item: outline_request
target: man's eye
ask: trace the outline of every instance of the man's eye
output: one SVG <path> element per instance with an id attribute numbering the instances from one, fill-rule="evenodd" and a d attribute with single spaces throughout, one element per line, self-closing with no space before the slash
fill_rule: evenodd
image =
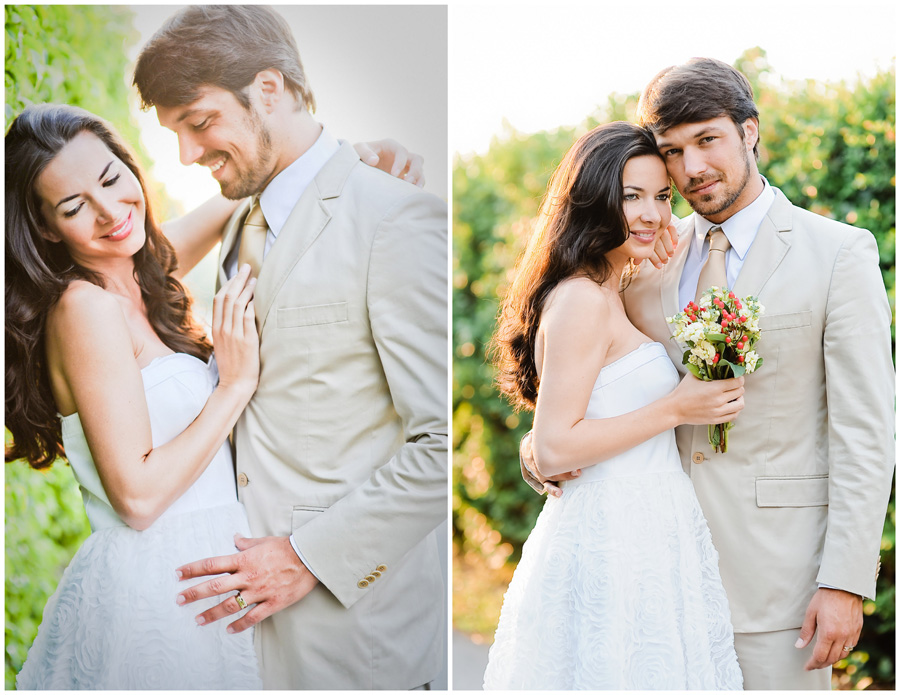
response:
<path id="1" fill-rule="evenodd" d="M 210 119 L 206 119 L 200 123 L 193 126 L 194 129 L 199 131 L 204 130 L 208 127 L 210 123 Z"/>

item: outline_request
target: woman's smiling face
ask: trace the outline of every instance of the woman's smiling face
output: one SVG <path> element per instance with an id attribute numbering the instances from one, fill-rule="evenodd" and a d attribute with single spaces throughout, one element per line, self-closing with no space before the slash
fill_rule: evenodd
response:
<path id="1" fill-rule="evenodd" d="M 44 223 L 40 232 L 47 240 L 64 243 L 76 263 L 90 269 L 101 270 L 106 259 L 131 258 L 145 243 L 145 202 L 139 181 L 125 163 L 116 157 L 97 136 L 85 130 L 69 141 L 38 177 L 35 184 Z"/>

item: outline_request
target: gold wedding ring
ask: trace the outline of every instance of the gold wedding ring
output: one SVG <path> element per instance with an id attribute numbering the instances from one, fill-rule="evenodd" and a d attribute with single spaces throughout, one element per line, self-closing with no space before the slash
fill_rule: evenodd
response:
<path id="1" fill-rule="evenodd" d="M 239 605 L 240 609 L 245 609 L 247 606 L 247 604 L 241 595 L 240 592 L 237 592 L 234 597 Z"/>

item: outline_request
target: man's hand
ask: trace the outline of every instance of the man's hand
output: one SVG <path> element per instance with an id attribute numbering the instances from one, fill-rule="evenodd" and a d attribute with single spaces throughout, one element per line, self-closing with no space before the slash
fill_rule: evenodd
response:
<path id="1" fill-rule="evenodd" d="M 318 581 L 300 560 L 287 537 L 245 538 L 235 535 L 235 545 L 241 552 L 231 555 L 204 559 L 179 567 L 176 571 L 182 580 L 213 575 L 221 575 L 187 589 L 179 594 L 176 601 L 184 605 L 201 599 L 238 591 L 247 605 L 255 604 L 243 617 L 227 626 L 228 633 L 238 633 L 305 597 Z M 211 623 L 241 610 L 236 598 L 230 597 L 196 617 L 199 625 Z"/>
<path id="2" fill-rule="evenodd" d="M 424 161 L 421 155 L 409 152 L 398 142 L 391 139 L 385 139 L 377 141 L 355 144 L 354 147 L 363 162 L 420 187 L 424 186 L 425 182 L 424 173 Z"/>
<path id="3" fill-rule="evenodd" d="M 520 465 L 523 478 L 532 488 L 540 494 L 548 494 L 548 496 L 561 497 L 563 493 L 557 482 L 567 480 L 571 480 L 580 476 L 582 470 L 578 469 L 547 478 L 539 472 L 533 454 L 532 443 L 532 432 L 528 431 L 523 437 L 520 443 Z"/>
<path id="4" fill-rule="evenodd" d="M 848 656 L 849 652 L 843 647 L 856 647 L 863 623 L 862 600 L 860 596 L 836 589 L 820 588 L 813 597 L 807 609 L 800 636 L 794 647 L 803 648 L 810 643 L 814 634 L 818 634 L 812 656 L 804 667 L 807 671 L 826 667 Z"/>
<path id="5" fill-rule="evenodd" d="M 654 250 L 655 256 L 650 257 L 651 262 L 656 268 L 661 269 L 669 260 L 674 254 L 675 247 L 677 249 L 678 239 L 677 230 L 673 224 L 669 224 L 665 233 L 661 234 L 655 245 Z"/>

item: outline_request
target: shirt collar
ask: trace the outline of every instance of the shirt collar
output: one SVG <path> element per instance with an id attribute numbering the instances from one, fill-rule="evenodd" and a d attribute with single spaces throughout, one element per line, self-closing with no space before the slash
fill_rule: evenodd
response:
<path id="1" fill-rule="evenodd" d="M 695 247 L 697 254 L 701 253 L 707 233 L 713 226 L 720 226 L 728 239 L 732 249 L 742 261 L 752 244 L 761 223 L 775 199 L 775 193 L 765 177 L 760 176 L 764 184 L 764 189 L 755 200 L 720 224 L 714 223 L 699 215 L 695 215 L 695 232 L 696 242 Z"/>
<path id="2" fill-rule="evenodd" d="M 324 127 L 315 143 L 275 177 L 260 195 L 260 203 L 267 223 L 274 236 L 278 235 L 303 193 L 324 165 L 340 149 L 340 144 Z"/>

